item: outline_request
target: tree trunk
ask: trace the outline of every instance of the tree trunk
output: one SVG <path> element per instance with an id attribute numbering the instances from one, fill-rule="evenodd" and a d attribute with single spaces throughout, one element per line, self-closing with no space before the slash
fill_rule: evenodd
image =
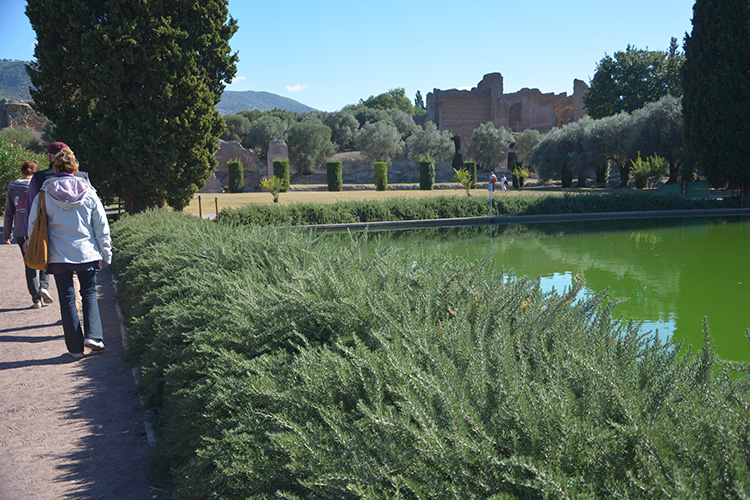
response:
<path id="1" fill-rule="evenodd" d="M 669 178 L 667 182 L 668 183 L 676 183 L 678 180 L 679 168 L 679 164 L 675 161 L 670 160 L 669 163 Z"/>
<path id="2" fill-rule="evenodd" d="M 581 188 L 585 188 L 586 186 L 586 178 L 585 174 L 579 174 L 578 178 L 577 179 L 577 186 L 575 187 Z"/>
<path id="3" fill-rule="evenodd" d="M 741 205 L 744 209 L 750 207 L 750 181 L 747 181 L 742 184 L 741 189 Z"/>

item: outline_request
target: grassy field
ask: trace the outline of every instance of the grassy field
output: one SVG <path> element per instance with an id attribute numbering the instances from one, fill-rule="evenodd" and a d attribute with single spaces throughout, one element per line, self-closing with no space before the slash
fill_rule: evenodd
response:
<path id="1" fill-rule="evenodd" d="M 291 191 L 280 194 L 279 203 L 283 204 L 302 203 L 333 203 L 341 201 L 362 200 L 383 200 L 391 198 L 417 198 L 447 196 L 464 196 L 466 192 L 462 189 L 442 189 L 429 191 L 413 190 L 398 190 L 378 191 L 370 190 L 331 192 L 327 191 Z M 273 204 L 273 199 L 270 193 L 266 192 L 246 193 L 202 193 L 193 199 L 184 212 L 192 214 L 205 213 L 215 213 L 217 205 L 219 211 L 225 208 L 233 208 L 249 204 Z M 495 192 L 493 196 L 537 196 L 543 194 L 553 194 L 549 191 L 519 190 L 509 190 L 505 192 Z M 485 189 L 475 189 L 471 191 L 471 196 L 487 197 L 489 192 Z M 201 206 L 199 211 L 199 196 Z"/>

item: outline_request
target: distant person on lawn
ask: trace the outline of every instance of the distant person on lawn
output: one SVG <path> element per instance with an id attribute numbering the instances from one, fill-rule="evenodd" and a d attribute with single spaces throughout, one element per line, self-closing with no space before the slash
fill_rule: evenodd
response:
<path id="1" fill-rule="evenodd" d="M 54 274 L 57 287 L 66 346 L 70 354 L 77 360 L 83 357 L 85 347 L 97 352 L 104 350 L 103 333 L 96 291 L 96 272 L 102 263 L 106 267 L 112 260 L 110 232 L 104 208 L 93 187 L 85 180 L 75 176 L 78 170 L 78 162 L 70 148 L 63 148 L 55 157 L 54 164 L 55 176 L 44 181 L 40 191 L 45 192 L 46 211 L 48 219 L 49 255 L 49 273 Z M 79 279 L 83 314 L 83 329 L 76 305 L 73 278 L 74 273 Z M 28 232 L 32 231 L 37 218 L 38 195 L 30 210 Z"/>
<path id="2" fill-rule="evenodd" d="M 24 243 L 26 239 L 24 231 L 24 226 L 26 222 L 26 202 L 30 180 L 38 169 L 37 163 L 26 161 L 20 167 L 22 178 L 11 183 L 8 188 L 5 206 L 3 237 L 6 243 L 10 244 L 14 235 L 23 257 L 25 255 Z M 37 270 L 28 267 L 24 264 L 27 287 L 32 299 L 32 308 L 42 308 L 42 298 L 48 303 L 52 303 L 52 297 L 48 291 L 49 275 L 42 270 L 37 277 Z"/>

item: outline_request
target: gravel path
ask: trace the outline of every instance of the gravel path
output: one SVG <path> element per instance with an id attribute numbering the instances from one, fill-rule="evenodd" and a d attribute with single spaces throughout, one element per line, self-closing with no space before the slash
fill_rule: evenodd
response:
<path id="1" fill-rule="evenodd" d="M 112 277 L 108 268 L 99 273 L 99 301 L 107 348 L 103 353 L 74 360 L 68 355 L 64 342 L 54 278 L 51 278 L 50 291 L 55 299 L 54 303 L 41 309 L 31 309 L 31 299 L 26 289 L 22 259 L 17 245 L 0 244 L 0 274 L 4 283 L 0 290 L 0 500 L 121 499 L 167 499 L 160 490 L 149 485 L 146 469 L 150 450 L 131 368 L 123 362 L 121 327 L 113 294 Z"/>

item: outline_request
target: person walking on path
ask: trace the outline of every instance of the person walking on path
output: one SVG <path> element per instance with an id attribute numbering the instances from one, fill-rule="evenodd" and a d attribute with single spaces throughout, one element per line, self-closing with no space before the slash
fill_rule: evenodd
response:
<path id="1" fill-rule="evenodd" d="M 6 244 L 11 244 L 14 236 L 23 257 L 25 257 L 24 243 L 26 239 L 24 232 L 24 226 L 26 219 L 26 202 L 30 180 L 38 169 L 37 163 L 26 161 L 20 167 L 22 178 L 12 182 L 9 186 L 6 198 L 3 231 L 3 238 Z M 42 307 L 42 300 L 48 304 L 54 300 L 48 290 L 49 280 L 48 274 L 42 270 L 38 276 L 36 270 L 28 267 L 24 263 L 27 288 L 32 298 L 32 308 L 38 309 Z"/>
<path id="2" fill-rule="evenodd" d="M 55 275 L 66 346 L 70 354 L 76 359 L 84 357 L 84 346 L 95 352 L 104 351 L 103 333 L 96 293 L 96 273 L 101 263 L 106 266 L 111 262 L 111 251 L 110 232 L 104 208 L 93 187 L 87 182 L 75 176 L 78 169 L 78 162 L 70 148 L 64 148 L 56 155 L 54 163 L 55 176 L 45 181 L 40 190 L 45 193 L 46 211 L 48 222 L 48 272 Z M 80 320 L 76 304 L 73 277 L 74 272 L 79 279 L 83 313 L 83 329 Z M 38 195 L 33 202 L 29 216 L 28 230 L 30 234 L 36 222 L 39 200 Z"/>

